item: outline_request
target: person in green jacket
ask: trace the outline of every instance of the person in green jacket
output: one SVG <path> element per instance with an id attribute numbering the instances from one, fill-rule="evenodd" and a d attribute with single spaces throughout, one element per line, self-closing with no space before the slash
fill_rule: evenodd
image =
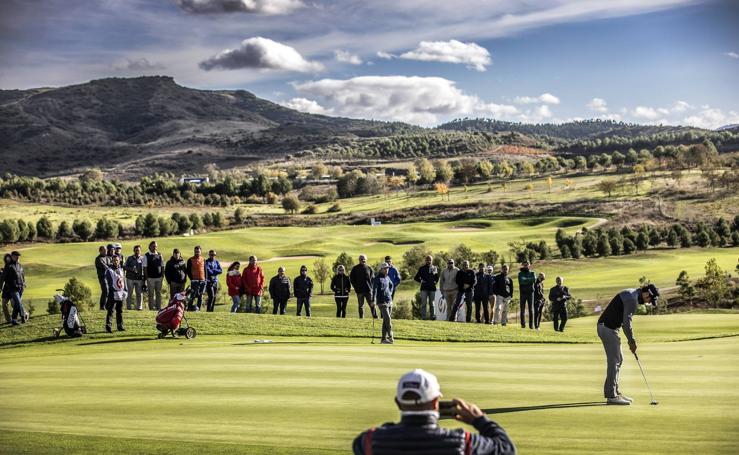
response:
<path id="1" fill-rule="evenodd" d="M 534 288 L 536 280 L 536 275 L 534 271 L 530 269 L 530 264 L 528 261 L 524 261 L 518 274 L 518 281 L 520 293 L 520 320 L 522 328 L 526 328 L 526 319 L 525 321 L 526 308 L 528 308 L 529 320 L 529 328 L 534 330 L 534 314 L 533 310 L 534 292 Z"/>

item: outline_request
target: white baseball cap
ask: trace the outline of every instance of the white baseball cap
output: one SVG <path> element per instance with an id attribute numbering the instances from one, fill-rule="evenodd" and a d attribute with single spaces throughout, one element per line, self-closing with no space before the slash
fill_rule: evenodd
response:
<path id="1" fill-rule="evenodd" d="M 427 403 L 439 397 L 443 396 L 436 376 L 422 369 L 416 369 L 400 377 L 397 387 L 396 398 L 399 403 L 404 404 L 411 405 Z M 405 393 L 410 391 L 415 392 L 420 398 L 416 400 L 410 400 L 402 398 Z"/>

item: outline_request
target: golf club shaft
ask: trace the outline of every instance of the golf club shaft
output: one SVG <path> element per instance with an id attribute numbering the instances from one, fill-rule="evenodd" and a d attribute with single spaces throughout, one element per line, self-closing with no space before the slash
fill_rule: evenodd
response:
<path id="1" fill-rule="evenodd" d="M 646 377 L 642 366 L 639 359 L 635 353 L 635 357 L 641 373 L 649 392 L 650 396 L 651 402 L 655 402 L 654 397 L 652 393 L 651 388 L 648 382 Z"/>

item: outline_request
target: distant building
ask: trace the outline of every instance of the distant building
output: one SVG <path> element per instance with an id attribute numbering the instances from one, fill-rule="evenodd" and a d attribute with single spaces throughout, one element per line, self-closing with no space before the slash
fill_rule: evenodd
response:
<path id="1" fill-rule="evenodd" d="M 376 221 L 374 217 L 370 220 L 371 227 L 372 226 L 380 226 L 382 224 L 381 221 Z"/>
<path id="2" fill-rule="evenodd" d="M 182 176 L 180 179 L 180 184 L 189 184 L 200 185 L 205 183 L 209 183 L 209 177 L 205 176 L 206 177 L 200 176 Z"/>

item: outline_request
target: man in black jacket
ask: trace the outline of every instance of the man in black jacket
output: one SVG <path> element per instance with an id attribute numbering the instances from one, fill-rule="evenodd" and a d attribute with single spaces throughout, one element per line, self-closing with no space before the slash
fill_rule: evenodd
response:
<path id="1" fill-rule="evenodd" d="M 187 279 L 186 268 L 187 268 L 185 260 L 182 257 L 179 249 L 175 248 L 170 259 L 167 262 L 165 266 L 165 277 L 169 286 L 170 298 L 171 298 L 176 294 L 184 291 Z"/>
<path id="2" fill-rule="evenodd" d="M 311 318 L 311 313 L 310 300 L 312 295 L 313 283 L 311 278 L 307 274 L 307 266 L 303 265 L 300 268 L 300 275 L 294 279 L 293 287 L 293 291 L 296 298 L 297 310 L 297 316 L 300 318 L 303 306 L 305 307 L 306 317 Z"/>
<path id="3" fill-rule="evenodd" d="M 507 455 L 516 453 L 516 448 L 504 430 L 484 414 L 476 405 L 457 399 L 452 401 L 451 413 L 455 419 L 473 426 L 480 434 L 474 434 L 461 428 L 452 430 L 438 426 L 439 412 L 439 399 L 442 395 L 438 381 L 435 376 L 421 369 L 416 369 L 401 377 L 397 386 L 395 402 L 401 412 L 401 421 L 397 424 L 387 423 L 378 428 L 373 428 L 360 434 L 353 442 L 353 454 L 358 455 L 432 454 L 437 455 L 455 454 L 476 455 Z"/>
<path id="4" fill-rule="evenodd" d="M 465 260 L 462 263 L 462 269 L 459 270 L 456 275 L 456 282 L 458 287 L 458 291 L 455 303 L 452 311 L 449 316 L 449 321 L 456 321 L 457 312 L 461 306 L 463 296 L 465 300 L 466 312 L 466 322 L 471 322 L 473 297 L 474 293 L 474 289 L 476 282 L 476 276 L 474 270 L 469 268 L 469 261 Z"/>
<path id="5" fill-rule="evenodd" d="M 358 301 L 358 311 L 360 320 L 364 315 L 364 302 L 368 303 L 373 318 L 377 319 L 377 314 L 373 299 L 372 292 L 374 273 L 371 267 L 367 265 L 367 259 L 365 255 L 359 255 L 358 259 L 360 263 L 353 267 L 350 273 L 350 278 L 351 284 L 355 291 Z"/>
<path id="6" fill-rule="evenodd" d="M 507 322 L 508 305 L 509 305 L 513 295 L 514 289 L 513 281 L 508 274 L 508 265 L 503 265 L 499 274 L 495 276 L 493 284 L 493 290 L 495 297 L 495 304 L 493 312 L 493 324 L 497 325 L 500 321 L 502 326 L 506 326 Z"/>
<path id="7" fill-rule="evenodd" d="M 551 311 L 552 319 L 555 331 L 563 332 L 566 323 L 568 318 L 567 309 L 567 302 L 571 297 L 568 288 L 563 285 L 563 278 L 559 275 L 556 279 L 556 285 L 549 290 L 549 299 L 551 303 Z"/>
<path id="8" fill-rule="evenodd" d="M 273 315 L 279 314 L 282 315 L 286 314 L 286 306 L 288 301 L 291 296 L 291 283 L 289 277 L 286 276 L 284 267 L 278 267 L 277 275 L 271 278 L 269 283 L 268 290 L 273 303 Z"/>
<path id="9" fill-rule="evenodd" d="M 346 318 L 346 308 L 351 288 L 351 282 L 345 271 L 345 267 L 342 265 L 338 265 L 336 274 L 331 281 L 330 288 L 334 294 L 335 301 L 337 309 L 336 314 L 337 318 Z"/>
<path id="10" fill-rule="evenodd" d="M 482 323 L 481 314 L 481 306 L 483 311 L 485 323 L 489 323 L 489 312 L 487 304 L 489 296 L 489 287 L 488 276 L 485 271 L 485 264 L 479 262 L 478 266 L 478 270 L 476 274 L 476 280 L 474 288 L 474 302 L 476 323 Z"/>
<path id="11" fill-rule="evenodd" d="M 106 249 L 105 245 L 99 247 L 99 253 L 95 260 L 95 266 L 101 292 L 99 303 L 99 310 L 105 310 L 105 305 L 107 301 L 107 296 L 108 290 L 105 278 L 105 274 L 111 263 L 110 260 L 114 251 L 114 244 L 108 244 Z"/>
<path id="12" fill-rule="evenodd" d="M 436 286 L 439 280 L 439 272 L 437 267 L 433 263 L 433 257 L 429 255 L 425 257 L 425 264 L 419 268 L 413 279 L 420 284 L 420 301 L 422 319 L 426 320 L 426 308 L 429 307 L 429 320 L 436 320 L 434 300 L 436 293 Z"/>
<path id="13" fill-rule="evenodd" d="M 9 295 L 13 303 L 11 321 L 11 325 L 18 325 L 18 320 L 20 316 L 20 323 L 26 323 L 29 317 L 24 308 L 22 302 L 22 295 L 26 286 L 24 272 L 23 268 L 19 261 L 21 254 L 16 250 L 11 253 L 11 262 L 5 266 L 3 274 L 3 293 Z"/>

